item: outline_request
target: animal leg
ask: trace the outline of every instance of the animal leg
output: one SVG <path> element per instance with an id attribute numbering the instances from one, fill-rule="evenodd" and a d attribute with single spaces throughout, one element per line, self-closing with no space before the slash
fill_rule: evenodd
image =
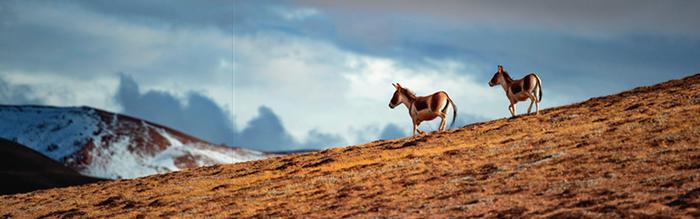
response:
<path id="1" fill-rule="evenodd" d="M 414 122 L 413 125 L 413 130 L 414 130 L 413 134 L 415 137 L 417 132 L 420 135 L 424 134 L 424 132 L 418 129 L 418 127 L 420 123 L 421 122 Z"/>
<path id="2" fill-rule="evenodd" d="M 539 115 L 539 101 L 535 101 L 536 111 L 536 115 Z"/>
<path id="3" fill-rule="evenodd" d="M 439 131 L 445 131 L 446 121 L 445 122 L 446 118 L 446 117 L 444 113 L 441 113 L 440 115 L 441 121 L 440 126 L 438 130 Z"/>
<path id="4" fill-rule="evenodd" d="M 536 101 L 536 97 L 535 97 L 532 95 L 528 96 L 530 97 L 531 102 L 528 109 L 527 113 L 529 114 L 531 113 L 531 109 L 533 105 L 533 103 L 537 102 Z"/>
<path id="5" fill-rule="evenodd" d="M 417 128 L 417 126 L 414 122 L 413 124 L 413 136 L 416 136 Z"/>
<path id="6" fill-rule="evenodd" d="M 508 106 L 508 109 L 511 114 L 513 114 L 512 105 L 512 104 Z"/>

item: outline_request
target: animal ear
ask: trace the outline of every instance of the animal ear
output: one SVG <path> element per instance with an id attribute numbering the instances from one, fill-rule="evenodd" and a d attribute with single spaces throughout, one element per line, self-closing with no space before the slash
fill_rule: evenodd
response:
<path id="1" fill-rule="evenodd" d="M 401 85 L 399 83 L 395 83 L 397 84 L 397 88 L 401 88 Z"/>
<path id="2" fill-rule="evenodd" d="M 396 84 L 392 83 L 392 86 L 396 88 L 398 88 Z"/>
<path id="3" fill-rule="evenodd" d="M 502 65 L 498 65 L 498 72 L 501 73 L 503 72 L 503 66 Z"/>

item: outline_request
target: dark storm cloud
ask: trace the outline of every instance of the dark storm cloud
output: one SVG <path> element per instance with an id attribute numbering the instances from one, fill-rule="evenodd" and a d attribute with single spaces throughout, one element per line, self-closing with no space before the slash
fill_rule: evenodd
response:
<path id="1" fill-rule="evenodd" d="M 28 72 L 39 71 L 59 71 L 65 74 L 88 76 L 82 69 L 95 70 L 94 66 L 84 61 L 88 60 L 92 63 L 102 63 L 101 68 L 109 67 L 103 59 L 114 60 L 114 50 L 98 50 L 109 42 L 67 27 L 61 22 L 67 17 L 60 17 L 38 21 L 39 17 L 34 17 L 34 13 L 43 13 L 34 6 L 50 7 L 55 5 L 50 2 L 41 2 L 2 1 L 0 5 L 1 10 L 0 17 L 0 61 L 0 69 L 19 70 Z M 55 12 L 59 13 L 68 9 L 58 4 Z M 90 45 L 94 49 L 84 49 L 86 45 Z M 51 17 L 49 13 L 42 16 Z"/>
<path id="2" fill-rule="evenodd" d="M 416 0 L 352 1 L 335 1 L 299 0 L 300 4 L 323 9 L 337 15 L 342 22 L 352 22 L 350 16 L 361 12 L 364 16 L 379 17 L 383 14 L 388 14 L 392 17 L 400 17 L 406 14 L 424 21 L 432 21 L 446 25 L 479 26 L 498 29 L 543 28 L 559 29 L 563 32 L 572 31 L 613 32 L 626 31 L 659 32 L 659 30 L 672 34 L 688 34 L 695 35 L 700 34 L 700 30 L 696 29 L 696 21 L 700 19 L 700 14 L 695 13 L 700 6 L 700 2 L 679 0 L 673 1 L 654 1 L 650 0 L 642 1 L 633 0 L 619 1 L 606 1 L 602 0 L 584 1 L 537 0 L 519 1 L 482 0 L 474 1 L 451 0 L 436 2 L 429 2 Z"/>
<path id="3" fill-rule="evenodd" d="M 276 31 L 332 42 L 341 48 L 365 54 L 387 57 L 400 61 L 401 65 L 430 65 L 424 59 L 450 59 L 486 67 L 504 63 L 519 71 L 539 71 L 557 84 L 569 87 L 565 79 L 574 76 L 577 80 L 590 80 L 586 84 L 603 82 L 628 87 L 677 77 L 695 71 L 699 64 L 688 60 L 697 55 L 699 29 L 695 27 L 700 14 L 695 12 L 700 3 L 693 1 L 471 1 L 443 1 L 437 2 L 409 1 L 134 1 L 99 1 L 41 2 L 3 1 L 0 5 L 0 28 L 3 33 L 0 42 L 0 68 L 40 71 L 53 71 L 85 77 L 91 77 L 99 72 L 111 73 L 117 71 L 150 72 L 184 75 L 188 72 L 211 72 L 219 60 L 211 57 L 230 57 L 225 50 L 215 52 L 199 50 L 177 53 L 193 46 L 161 45 L 156 48 L 146 46 L 133 48 L 131 43 L 66 27 L 61 21 L 103 19 L 148 26 L 156 30 L 185 29 L 197 30 L 214 26 L 228 33 L 243 34 Z M 78 16 L 69 20 L 59 15 L 53 24 L 49 18 L 42 23 L 30 22 L 39 7 L 55 10 Z M 146 51 L 161 50 L 176 47 L 170 51 L 151 55 L 176 54 L 156 61 L 147 67 L 130 66 Z M 297 10 L 301 8 L 316 8 L 320 14 L 303 20 L 285 20 L 280 12 Z M 639 75 L 642 81 L 629 79 Z M 572 86 L 576 89 L 585 89 L 580 86 Z"/>
<path id="4" fill-rule="evenodd" d="M 150 7 L 154 10 L 168 11 L 172 10 L 181 12 L 155 18 L 132 16 L 131 13 L 149 13 L 151 9 L 139 11 L 135 8 L 128 7 L 129 3 L 118 1 L 103 6 L 112 10 L 119 10 L 124 7 L 123 14 L 112 14 L 111 12 L 98 10 L 99 2 L 35 1 L 1 1 L 0 6 L 0 63 L 0 70 L 15 71 L 25 74 L 60 74 L 67 77 L 80 78 L 87 80 L 103 77 L 114 72 L 149 72 L 142 77 L 146 82 L 160 81 L 163 76 L 167 76 L 171 81 L 210 82 L 218 79 L 216 75 L 221 73 L 221 62 L 232 60 L 231 48 L 233 43 L 233 37 L 221 29 L 202 24 L 197 26 L 193 23 L 210 21 L 215 24 L 216 18 L 207 18 L 210 11 L 193 12 L 194 8 L 187 5 L 164 4 L 160 7 Z M 214 14 L 231 16 L 232 7 L 225 8 L 228 4 L 222 4 L 222 7 L 209 7 L 213 10 L 222 10 Z M 193 15 L 193 18 L 183 17 L 179 21 L 173 17 Z M 154 2 L 131 2 L 135 4 L 155 4 Z M 186 25 L 182 23 L 186 20 L 193 20 Z M 201 21 L 194 14 L 204 17 Z M 191 72 L 201 73 L 195 76 Z"/>
<path id="5" fill-rule="evenodd" d="M 230 29 L 233 21 L 232 12 L 237 3 L 228 1 L 214 1 L 210 0 L 200 1 L 191 1 L 179 0 L 175 1 L 167 0 L 128 1 L 90 0 L 75 2 L 80 5 L 92 10 L 122 19 L 154 25 L 164 25 L 175 26 L 179 25 L 196 26 L 216 26 L 225 29 Z"/>
<path id="6" fill-rule="evenodd" d="M 78 5 L 95 12 L 131 22 L 155 26 L 162 26 L 178 28 L 191 28 L 216 27 L 226 32 L 247 33 L 262 30 L 295 31 L 295 24 L 286 22 L 279 12 L 295 7 L 288 1 L 222 1 L 214 0 L 196 1 L 178 0 L 172 1 L 164 0 L 142 1 L 129 1 L 90 0 L 74 2 Z"/>
<path id="7" fill-rule="evenodd" d="M 11 83 L 0 77 L 0 104 L 12 105 L 27 104 L 42 104 L 46 102 L 39 98 L 32 96 L 36 92 L 30 86 L 24 85 L 16 85 Z"/>

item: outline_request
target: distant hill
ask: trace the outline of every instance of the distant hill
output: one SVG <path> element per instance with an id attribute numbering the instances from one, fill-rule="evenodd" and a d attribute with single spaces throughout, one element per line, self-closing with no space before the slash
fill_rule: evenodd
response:
<path id="1" fill-rule="evenodd" d="M 269 154 L 251 150 L 212 144 L 173 129 L 137 118 L 88 107 L 65 107 L 0 105 L 0 137 L 23 144 L 85 175 L 111 179 L 132 178 L 196 167 L 227 163 L 232 163 L 267 158 Z"/>
<path id="2" fill-rule="evenodd" d="M 0 194 L 10 194 L 26 192 L 42 189 L 71 186 L 101 181 L 101 179 L 83 176 L 78 173 L 47 157 L 22 145 L 0 138 L 0 179 Z"/>
<path id="3" fill-rule="evenodd" d="M 283 217 L 313 218 L 380 217 L 457 218 L 461 217 L 512 218 L 550 217 L 555 218 L 700 218 L 700 74 L 685 78 L 604 97 L 593 98 L 584 102 L 543 110 L 539 116 L 530 115 L 473 124 L 454 130 L 417 137 L 373 142 L 366 144 L 242 163 L 204 167 L 142 178 L 39 191 L 26 194 L 0 197 L 0 215 L 30 217 L 61 217 L 70 216 L 93 217 L 192 217 L 270 218 Z"/>

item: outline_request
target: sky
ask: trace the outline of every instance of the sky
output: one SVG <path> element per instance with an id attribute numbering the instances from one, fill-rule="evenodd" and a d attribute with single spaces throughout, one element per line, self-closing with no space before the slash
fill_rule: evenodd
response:
<path id="1" fill-rule="evenodd" d="M 488 87 L 487 82 L 500 64 L 515 78 L 534 72 L 541 76 L 544 95 L 541 106 L 545 108 L 583 101 L 589 98 L 679 78 L 700 72 L 700 27 L 700 1 L 657 1 L 456 1 L 314 1 L 180 1 L 176 0 L 122 1 L 24 1 L 0 0 L 0 104 L 37 104 L 61 106 L 89 106 L 139 117 L 178 129 L 211 142 L 268 151 L 319 149 L 400 137 L 410 134 L 411 123 L 406 107 L 389 108 L 388 103 L 394 90 L 391 84 L 397 82 L 423 96 L 441 90 L 446 91 L 459 107 L 456 126 L 508 116 L 507 100 L 501 87 Z M 420 129 L 431 131 L 437 128 L 439 120 L 421 124 Z M 519 113 L 524 113 L 528 103 L 519 103 Z"/>

